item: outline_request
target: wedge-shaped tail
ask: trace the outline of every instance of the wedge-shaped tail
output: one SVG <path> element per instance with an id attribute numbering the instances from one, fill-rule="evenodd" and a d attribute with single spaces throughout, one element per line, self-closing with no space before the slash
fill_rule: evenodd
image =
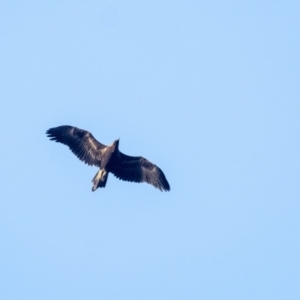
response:
<path id="1" fill-rule="evenodd" d="M 108 177 L 108 172 L 105 172 L 107 171 L 101 169 L 97 172 L 92 181 L 93 183 L 92 191 L 95 191 L 98 187 L 103 188 L 107 185 L 106 184 Z"/>

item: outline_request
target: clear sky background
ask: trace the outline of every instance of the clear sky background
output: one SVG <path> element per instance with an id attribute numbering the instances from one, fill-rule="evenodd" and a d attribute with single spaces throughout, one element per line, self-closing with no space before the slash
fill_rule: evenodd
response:
<path id="1" fill-rule="evenodd" d="M 123 1 L 0 1 L 0 64 L 1 138 L 0 263 L 0 283 L 1 299 L 265 299 L 300 299 L 300 183 L 300 91 L 300 1 Z M 83 164 L 63 145 L 51 142 L 46 138 L 45 130 L 60 125 L 72 125 L 91 131 L 100 142 L 109 144 L 119 137 L 121 151 L 130 155 L 142 155 L 159 166 L 164 172 L 171 186 L 170 193 L 163 193 L 149 185 L 122 182 L 110 174 L 106 188 L 93 193 L 91 180 L 98 169 Z"/>

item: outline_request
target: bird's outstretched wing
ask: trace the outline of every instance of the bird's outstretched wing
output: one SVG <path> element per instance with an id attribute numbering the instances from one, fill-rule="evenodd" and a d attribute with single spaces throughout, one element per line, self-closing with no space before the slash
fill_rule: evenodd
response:
<path id="1" fill-rule="evenodd" d="M 63 144 L 67 145 L 74 154 L 81 160 L 87 164 L 90 165 L 100 166 L 101 162 L 101 150 L 106 148 L 106 146 L 98 142 L 93 136 L 90 132 L 72 126 L 64 125 L 66 126 L 61 126 L 50 129 L 46 131 L 47 136 L 52 140 Z"/>
<path id="2" fill-rule="evenodd" d="M 129 156 L 119 152 L 120 159 L 110 166 L 110 172 L 114 174 L 118 178 L 125 181 L 138 182 L 145 182 L 150 184 L 162 191 L 170 191 L 170 186 L 162 170 L 152 163 L 146 159 L 142 157 L 135 157 Z"/>

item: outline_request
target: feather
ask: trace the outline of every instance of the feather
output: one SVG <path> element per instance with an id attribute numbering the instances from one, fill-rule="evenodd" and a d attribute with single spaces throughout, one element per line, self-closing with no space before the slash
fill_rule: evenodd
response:
<path id="1" fill-rule="evenodd" d="M 81 160 L 87 164 L 90 165 L 100 166 L 101 162 L 101 150 L 106 148 L 106 146 L 98 142 L 93 136 L 90 132 L 74 127 L 70 126 L 61 126 L 49 129 L 46 133 L 50 140 L 61 143 L 67 145 L 74 154 Z"/>

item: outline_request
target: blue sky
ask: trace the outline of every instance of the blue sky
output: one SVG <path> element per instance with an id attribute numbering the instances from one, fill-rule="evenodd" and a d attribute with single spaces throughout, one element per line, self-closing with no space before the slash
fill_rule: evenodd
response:
<path id="1" fill-rule="evenodd" d="M 300 5 L 298 1 L 17 1 L 0 1 L 0 84 L 2 144 L 0 219 L 0 288 L 3 299 L 277 299 L 300 299 L 299 231 L 300 101 L 299 83 L 300 59 Z M 45 130 L 60 125 L 72 125 L 91 131 L 100 142 L 108 144 L 120 137 L 120 151 L 130 155 L 142 155 L 159 166 L 165 173 L 171 186 L 171 193 L 162 193 L 149 185 L 122 182 L 110 175 L 106 188 L 91 193 L 91 180 L 98 169 L 83 164 L 65 146 L 51 142 L 46 138 Z"/>

